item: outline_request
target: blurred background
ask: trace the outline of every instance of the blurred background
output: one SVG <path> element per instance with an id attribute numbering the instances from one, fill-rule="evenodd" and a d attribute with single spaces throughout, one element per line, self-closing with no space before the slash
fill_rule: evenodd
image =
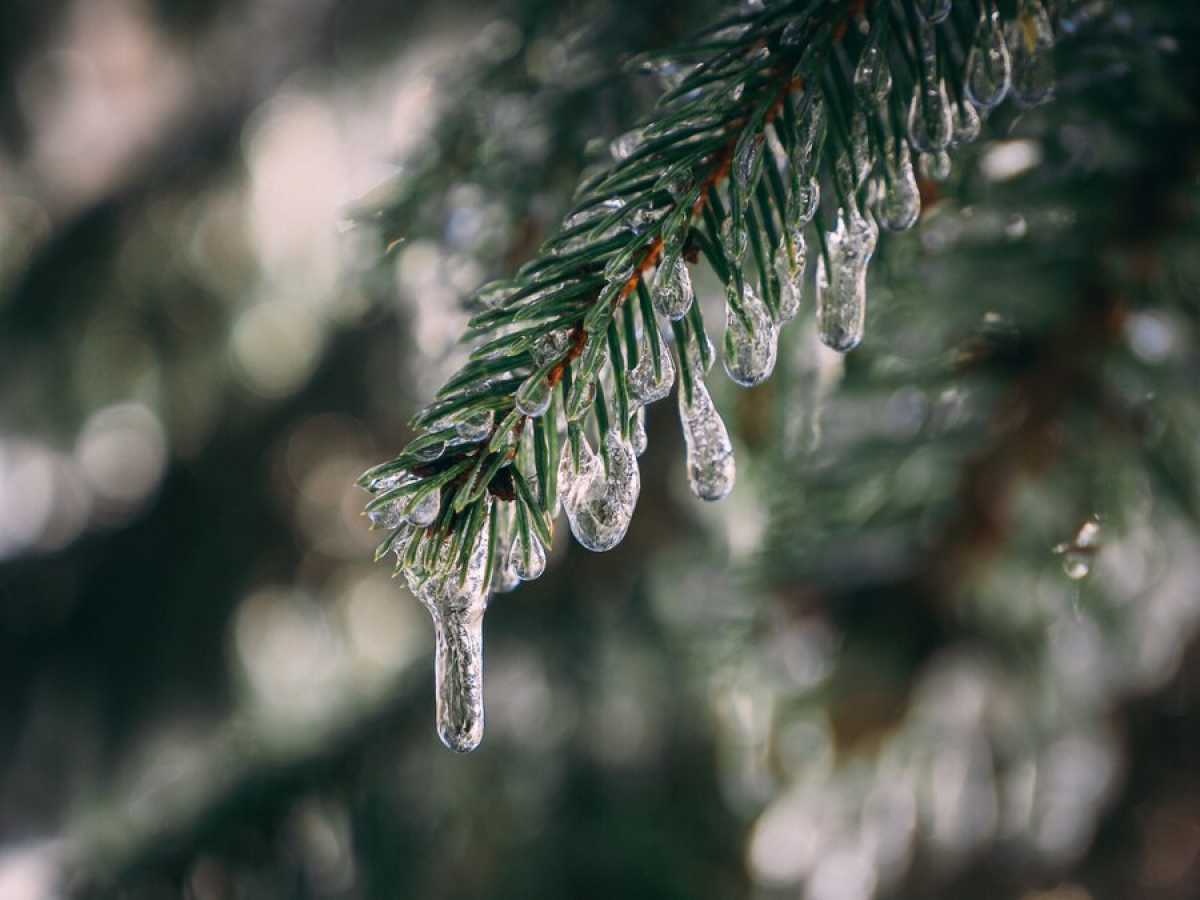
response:
<path id="1" fill-rule="evenodd" d="M 688 494 L 673 401 L 651 408 L 640 504 L 627 540 L 604 557 L 582 551 L 560 525 L 547 576 L 493 602 L 487 621 L 487 739 L 468 757 L 444 751 L 434 731 L 429 617 L 373 551 L 355 478 L 411 437 L 405 422 L 454 368 L 472 289 L 517 267 L 556 227 L 580 175 L 650 108 L 660 85 L 622 63 L 635 52 L 676 42 L 720 11 L 717 2 L 385 2 L 381 0 L 7 0 L 0 9 L 0 898 L 654 898 L 995 896 L 1045 900 L 1197 896 L 1200 879 L 1200 661 L 1193 649 L 1200 575 L 1195 526 L 1199 263 L 1194 220 L 1173 221 L 1157 265 L 1130 278 L 1120 308 L 1087 292 L 1109 246 L 1096 237 L 1123 217 L 1121 185 L 1167 168 L 1128 132 L 1147 125 L 1098 108 L 1145 60 L 1086 55 L 1112 41 L 1171 66 L 1180 44 L 1113 19 L 1108 2 L 1061 3 L 1062 59 L 1108 78 L 1064 78 L 1054 106 L 997 113 L 946 183 L 923 182 L 927 210 L 916 232 L 880 245 L 866 345 L 846 360 L 819 349 L 806 314 L 786 331 L 774 381 L 749 393 L 712 377 L 738 447 L 739 487 L 724 503 L 705 507 Z"/>

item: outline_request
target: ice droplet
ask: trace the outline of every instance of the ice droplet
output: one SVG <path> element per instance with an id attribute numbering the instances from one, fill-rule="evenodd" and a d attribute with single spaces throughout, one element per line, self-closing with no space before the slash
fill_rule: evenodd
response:
<path id="1" fill-rule="evenodd" d="M 822 343 L 834 350 L 846 353 L 861 342 L 864 333 L 866 304 L 866 272 L 878 238 L 877 226 L 856 209 L 840 210 L 836 228 L 827 237 L 829 268 L 823 255 L 818 258 L 816 308 L 818 334 Z"/>
<path id="2" fill-rule="evenodd" d="M 980 18 L 973 45 L 968 56 L 966 71 L 966 91 L 973 103 L 981 108 L 989 109 L 998 105 L 1009 92 L 1011 73 L 1011 61 L 1003 30 L 994 0 L 989 0 L 987 11 Z"/>
<path id="3" fill-rule="evenodd" d="M 903 231 L 913 227 L 920 213 L 921 203 L 910 151 L 908 144 L 902 140 L 888 139 L 884 160 L 888 177 L 876 208 L 879 225 L 891 231 Z"/>
<path id="4" fill-rule="evenodd" d="M 442 742 L 449 748 L 458 752 L 474 750 L 482 740 L 484 723 L 483 696 L 483 617 L 487 607 L 486 574 L 488 528 L 484 525 L 471 552 L 465 577 L 461 578 L 457 570 L 431 576 L 420 585 L 417 596 L 432 616 L 435 632 L 435 691 L 437 731 Z"/>
<path id="5" fill-rule="evenodd" d="M 407 512 L 406 518 L 408 522 L 417 527 L 427 527 L 436 519 L 440 510 L 441 496 L 440 490 L 435 489 L 426 494 L 410 506 Z"/>
<path id="6" fill-rule="evenodd" d="M 701 500 L 714 501 L 724 498 L 733 488 L 736 477 L 736 466 L 732 447 L 726 427 L 712 400 L 705 383 L 699 375 L 698 369 L 693 380 L 692 401 L 689 406 L 682 384 L 677 392 L 681 425 L 685 439 L 689 488 Z"/>
<path id="7" fill-rule="evenodd" d="M 493 410 L 481 410 L 464 416 L 455 423 L 455 427 L 458 440 L 464 443 L 476 443 L 484 440 L 489 436 L 493 428 L 495 416 Z"/>
<path id="8" fill-rule="evenodd" d="M 433 461 L 442 456 L 445 450 L 445 444 L 442 442 L 437 442 L 425 446 L 417 450 L 412 451 L 412 456 L 419 461 L 428 463 Z"/>
<path id="9" fill-rule="evenodd" d="M 892 88 L 893 80 L 887 57 L 878 45 L 869 45 L 862 52 L 854 74 L 854 85 L 859 98 L 866 102 L 880 102 L 885 101 Z"/>
<path id="10" fill-rule="evenodd" d="M 622 438 L 618 429 L 612 427 L 604 438 L 608 461 L 606 469 L 603 461 L 593 453 L 585 437 L 580 437 L 580 466 L 576 471 L 572 464 L 570 448 L 565 448 L 562 465 L 568 468 L 565 478 L 560 470 L 560 482 L 566 485 L 563 502 L 572 532 L 578 542 L 587 549 L 597 552 L 607 551 L 618 544 L 624 536 L 631 520 L 640 490 L 640 476 L 635 453 L 631 445 Z"/>
<path id="11" fill-rule="evenodd" d="M 787 323 L 796 317 L 802 304 L 804 282 L 807 260 L 807 245 L 803 226 L 791 230 L 790 241 L 786 235 L 781 238 L 775 254 L 775 272 L 780 285 L 779 324 Z"/>
<path id="12" fill-rule="evenodd" d="M 938 24 L 942 22 L 949 16 L 952 6 L 952 0 L 918 0 L 917 6 L 918 11 L 928 24 Z"/>
<path id="13" fill-rule="evenodd" d="M 734 311 L 733 304 L 727 302 L 723 361 L 726 372 L 733 381 L 744 387 L 751 387 L 761 383 L 770 376 L 776 363 L 778 340 L 778 329 L 769 309 L 750 283 L 745 282 L 740 303 L 746 321 Z"/>
<path id="14" fill-rule="evenodd" d="M 674 262 L 660 267 L 655 277 L 654 304 L 658 312 L 674 320 L 682 319 L 687 313 L 694 299 L 694 292 L 688 268 L 685 261 L 676 256 Z"/>
<path id="15" fill-rule="evenodd" d="M 966 101 L 955 105 L 953 118 L 954 124 L 952 140 L 952 146 L 961 146 L 974 142 L 980 135 L 982 128 L 982 120 L 974 105 Z"/>
<path id="16" fill-rule="evenodd" d="M 911 102 L 908 119 L 908 132 L 913 148 L 921 152 L 939 152 L 949 146 L 953 135 L 953 124 L 952 109 L 944 80 L 938 80 L 915 92 Z"/>
<path id="17" fill-rule="evenodd" d="M 1053 52 L 1055 42 L 1051 21 L 1041 0 L 1021 0 L 1017 18 L 1008 25 L 1008 46 L 1011 59 L 1011 89 L 1018 102 L 1025 106 L 1034 106 L 1046 102 L 1052 95 L 1056 79 Z"/>
<path id="18" fill-rule="evenodd" d="M 671 356 L 656 324 L 652 322 L 646 325 L 639 339 L 638 351 L 638 364 L 628 373 L 627 382 L 630 400 L 643 406 L 661 400 L 669 394 L 675 379 L 675 367 Z M 658 342 L 660 369 L 659 374 L 655 372 L 650 344 L 651 339 Z"/>
<path id="19" fill-rule="evenodd" d="M 517 390 L 514 400 L 515 406 L 522 415 L 536 418 L 544 415 L 550 404 L 553 388 L 544 370 L 537 370 L 526 379 Z"/>
<path id="20" fill-rule="evenodd" d="M 512 569 L 518 578 L 523 581 L 529 581 L 537 579 L 544 573 L 546 565 L 546 552 L 540 541 L 533 533 L 528 534 L 528 544 L 524 539 L 519 531 L 510 551 Z"/>
<path id="21" fill-rule="evenodd" d="M 946 151 L 936 153 L 922 154 L 920 161 L 920 167 L 923 177 L 928 180 L 941 182 L 946 180 L 950 177 L 952 170 L 952 160 Z"/>
<path id="22" fill-rule="evenodd" d="M 648 445 L 648 439 L 645 426 L 645 407 L 639 406 L 633 416 L 630 429 L 630 441 L 636 456 L 640 457 L 645 451 Z"/>
<path id="23" fill-rule="evenodd" d="M 571 342 L 571 333 L 569 329 L 560 329 L 550 332 L 536 340 L 529 351 L 536 366 L 540 367 L 560 359 L 565 355 Z"/>
<path id="24" fill-rule="evenodd" d="M 399 527 L 404 521 L 402 510 L 403 500 L 398 500 L 383 507 L 369 511 L 367 515 L 373 527 L 390 530 Z"/>

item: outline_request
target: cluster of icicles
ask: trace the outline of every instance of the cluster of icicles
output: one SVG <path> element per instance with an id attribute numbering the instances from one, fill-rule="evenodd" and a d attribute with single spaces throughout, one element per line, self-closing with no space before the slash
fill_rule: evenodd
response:
<path id="1" fill-rule="evenodd" d="M 852 122 L 851 151 L 834 165 L 840 205 L 834 229 L 826 235 L 815 265 L 817 334 L 827 346 L 845 352 L 861 343 L 865 319 L 867 270 L 881 227 L 896 231 L 911 228 L 920 214 L 920 196 L 913 167 L 913 151 L 920 154 L 932 176 L 948 172 L 947 147 L 973 140 L 980 132 L 980 116 L 1013 91 L 1023 104 L 1042 102 L 1052 90 L 1051 27 L 1040 0 L 1021 0 L 1018 18 L 1005 32 L 993 0 L 985 0 L 966 74 L 967 101 L 953 103 L 940 76 L 934 29 L 950 12 L 951 0 L 920 0 L 921 65 L 927 76 L 911 101 L 907 141 L 889 138 L 879 166 L 873 165 L 865 109 L 886 104 L 893 80 L 876 31 L 862 54 L 853 81 L 862 106 Z M 608 355 L 601 335 L 593 334 L 583 357 L 575 363 L 576 386 L 562 409 L 547 373 L 566 355 L 572 338 L 567 330 L 546 335 L 533 348 L 534 371 L 515 393 L 515 409 L 528 420 L 541 418 L 557 434 L 565 429 L 552 517 L 563 507 L 576 540 L 591 551 L 607 551 L 623 540 L 641 489 L 637 458 L 645 448 L 644 407 L 668 396 L 676 380 L 675 363 L 656 323 L 646 321 L 638 334 L 638 361 L 625 374 L 632 420 L 608 428 L 597 454 L 582 427 Z M 432 615 L 436 636 L 436 713 L 438 733 L 447 746 L 460 752 L 475 749 L 483 735 L 482 621 L 491 592 L 506 592 L 544 573 L 547 551 L 522 504 L 485 495 L 485 520 L 469 552 L 466 569 L 451 564 L 451 541 L 445 541 L 433 566 L 403 565 L 410 588 Z M 790 150 L 782 237 L 772 259 L 780 293 L 772 310 L 740 270 L 748 239 L 735 209 L 721 237 L 732 272 L 728 282 L 723 360 L 726 373 L 741 386 L 764 382 L 775 366 L 779 329 L 801 309 L 808 258 L 805 232 L 820 207 L 819 160 L 826 129 L 825 105 L 818 91 L 799 98 L 800 133 Z M 690 392 L 681 384 L 677 392 L 690 488 L 702 500 L 717 501 L 731 492 L 737 472 L 729 434 L 703 380 L 714 356 L 705 334 L 694 335 L 704 346 L 677 347 L 679 364 L 688 366 Z M 399 531 L 391 545 L 401 560 L 412 541 L 439 517 L 441 490 L 415 492 L 369 513 L 374 526 Z M 669 320 L 683 320 L 695 300 L 689 271 L 677 248 L 657 265 L 652 292 L 654 311 Z M 441 421 L 430 430 L 454 429 L 456 438 L 426 454 L 430 462 L 451 445 L 485 442 L 494 432 L 495 416 L 489 411 Z M 739 140 L 732 163 L 732 176 L 742 197 L 750 196 L 763 170 L 765 140 Z M 528 421 L 514 463 L 530 484 L 536 483 Z M 376 478 L 367 488 L 376 495 L 420 480 L 407 472 Z M 613 283 L 631 277 L 632 267 L 611 273 Z"/>

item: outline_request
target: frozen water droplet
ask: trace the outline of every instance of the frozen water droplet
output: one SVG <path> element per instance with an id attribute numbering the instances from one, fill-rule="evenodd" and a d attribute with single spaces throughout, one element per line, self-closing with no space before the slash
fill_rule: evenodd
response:
<path id="1" fill-rule="evenodd" d="M 540 541 L 535 535 L 530 534 L 527 546 L 519 534 L 514 541 L 510 552 L 512 569 L 521 581 L 529 581 L 537 579 L 544 573 L 546 566 L 546 553 Z"/>
<path id="2" fill-rule="evenodd" d="M 493 575 L 491 588 L 494 593 L 508 593 L 514 590 L 519 584 L 520 580 L 513 566 L 511 549 L 515 542 L 504 543 L 499 543 L 500 551 L 496 554 L 495 565 L 495 571 Z"/>
<path id="3" fill-rule="evenodd" d="M 732 447 L 726 427 L 711 398 L 706 385 L 697 370 L 693 383 L 692 401 L 689 406 L 682 385 L 677 392 L 681 425 L 685 439 L 689 488 L 701 500 L 714 501 L 724 498 L 733 488 L 736 476 L 736 466 Z"/>
<path id="4" fill-rule="evenodd" d="M 1008 45 L 1011 62 L 1011 89 L 1018 102 L 1025 106 L 1033 106 L 1046 102 L 1052 95 L 1056 79 L 1053 55 L 1055 41 L 1051 21 L 1041 0 L 1021 0 L 1017 19 L 1008 25 Z"/>
<path id="5" fill-rule="evenodd" d="M 935 83 L 914 93 L 909 110 L 908 123 L 909 138 L 913 148 L 921 152 L 939 152 L 949 146 L 953 135 L 953 124 L 952 109 L 944 81 L 938 79 Z"/>
<path id="6" fill-rule="evenodd" d="M 369 511 L 368 518 L 373 527 L 391 530 L 401 525 L 404 520 L 402 510 L 403 500 L 398 500 L 381 508 Z"/>
<path id="7" fill-rule="evenodd" d="M 825 345 L 841 352 L 849 351 L 861 342 L 865 327 L 867 269 L 876 245 L 878 233 L 875 225 L 855 209 L 839 211 L 837 227 L 828 235 L 827 242 L 830 264 L 827 270 L 825 256 L 818 257 L 816 302 L 818 335 Z"/>
<path id="8" fill-rule="evenodd" d="M 442 442 L 437 442 L 413 451 L 411 451 L 414 458 L 422 462 L 431 462 L 441 457 L 445 449 L 445 444 Z"/>
<path id="9" fill-rule="evenodd" d="M 920 164 L 922 175 L 925 179 L 940 182 L 947 180 L 952 172 L 952 161 L 948 153 L 944 151 L 938 153 L 922 154 Z"/>
<path id="10" fill-rule="evenodd" d="M 820 188 L 818 180 L 814 177 L 794 179 L 791 190 L 787 199 L 786 214 L 789 226 L 793 228 L 801 228 L 809 223 L 814 217 L 820 201 Z"/>
<path id="11" fill-rule="evenodd" d="M 553 388 L 547 376 L 543 370 L 538 370 L 533 373 L 521 384 L 516 393 L 514 400 L 515 405 L 522 415 L 536 418 L 544 415 L 550 404 Z"/>
<path id="12" fill-rule="evenodd" d="M 733 264 L 738 265 L 745 255 L 748 245 L 748 232 L 744 224 L 735 224 L 731 215 L 722 223 L 721 232 L 722 242 L 726 255 Z"/>
<path id="13" fill-rule="evenodd" d="M 455 425 L 458 440 L 465 443 L 475 443 L 485 440 L 490 434 L 494 424 L 494 410 L 482 410 L 467 415 L 457 421 Z"/>
<path id="14" fill-rule="evenodd" d="M 655 323 L 649 323 L 639 339 L 638 363 L 629 373 L 627 377 L 629 396 L 633 402 L 643 406 L 660 400 L 668 396 L 675 379 L 675 367 L 671 356 Z M 658 341 L 660 365 L 660 372 L 656 375 L 649 340 Z"/>
<path id="15" fill-rule="evenodd" d="M 687 313 L 694 299 L 694 293 L 689 271 L 683 258 L 676 257 L 673 264 L 669 263 L 659 268 L 655 280 L 655 287 L 653 295 L 655 307 L 659 313 L 675 320 L 683 318 Z"/>
<path id="16" fill-rule="evenodd" d="M 920 214 L 921 203 L 910 151 L 908 144 L 902 140 L 888 139 L 884 162 L 888 175 L 883 191 L 875 208 L 880 226 L 892 231 L 902 231 L 912 227 Z"/>
<path id="17" fill-rule="evenodd" d="M 629 157 L 639 147 L 643 140 L 644 132 L 642 128 L 635 128 L 615 138 L 610 144 L 610 153 L 616 161 L 621 161 Z"/>
<path id="18" fill-rule="evenodd" d="M 645 426 L 645 411 L 644 407 L 639 406 L 633 416 L 630 431 L 630 441 L 636 456 L 640 457 L 644 452 L 648 445 L 648 439 Z"/>
<path id="19" fill-rule="evenodd" d="M 921 16 L 930 24 L 938 24 L 942 22 L 949 16 L 952 6 L 952 0 L 918 0 L 917 8 Z"/>
<path id="20" fill-rule="evenodd" d="M 548 333 L 537 340 L 530 349 L 531 356 L 536 366 L 540 367 L 559 360 L 566 354 L 571 342 L 571 333 L 569 329 L 560 329 Z"/>
<path id="21" fill-rule="evenodd" d="M 605 448 L 608 459 L 607 471 L 602 460 L 593 453 L 584 436 L 580 438 L 581 456 L 579 471 L 572 470 L 569 448 L 562 459 L 570 471 L 565 479 L 560 472 L 560 481 L 568 485 L 562 498 L 572 532 L 578 542 L 587 549 L 598 552 L 609 550 L 622 540 L 631 520 L 640 489 L 640 476 L 635 454 L 631 445 L 622 438 L 618 429 L 612 427 L 605 436 Z"/>
<path id="22" fill-rule="evenodd" d="M 859 98 L 866 102 L 880 102 L 885 101 L 892 88 L 893 80 L 887 57 L 878 45 L 869 45 L 862 52 L 854 74 L 854 85 Z"/>
<path id="23" fill-rule="evenodd" d="M 780 324 L 788 322 L 795 318 L 801 307 L 803 296 L 804 279 L 807 261 L 807 246 L 803 227 L 792 230 L 790 237 L 790 247 L 787 237 L 781 237 L 775 256 L 775 271 L 780 286 L 779 319 Z"/>
<path id="24" fill-rule="evenodd" d="M 736 145 L 732 164 L 735 178 L 743 196 L 748 196 L 756 185 L 762 169 L 763 147 L 761 136 L 752 129 L 745 129 Z"/>
<path id="25" fill-rule="evenodd" d="M 954 128 L 952 140 L 952 145 L 961 146 L 974 142 L 980 135 L 982 128 L 982 120 L 974 105 L 968 102 L 964 102 L 954 107 Z"/>
<path id="26" fill-rule="evenodd" d="M 458 752 L 474 750 L 482 740 L 484 720 L 483 699 L 483 617 L 487 607 L 486 576 L 488 529 L 485 524 L 471 553 L 465 578 L 460 579 L 458 571 L 435 574 L 420 584 L 417 595 L 432 616 L 435 632 L 435 683 L 436 723 L 439 736 L 447 747 Z"/>
<path id="27" fill-rule="evenodd" d="M 409 507 L 406 518 L 408 522 L 417 527 L 427 527 L 436 519 L 440 510 L 441 496 L 440 490 L 435 489 L 428 493 L 414 504 Z"/>
<path id="28" fill-rule="evenodd" d="M 987 11 L 980 19 L 973 45 L 968 56 L 966 71 L 966 90 L 973 103 L 982 108 L 989 109 L 998 105 L 1008 93 L 1011 75 L 1011 60 L 998 12 L 992 0 Z"/>
<path id="29" fill-rule="evenodd" d="M 724 336 L 724 367 L 730 378 L 743 387 L 753 387 L 769 377 L 776 363 L 778 340 L 778 329 L 767 306 L 759 297 L 753 286 L 746 282 L 742 293 L 741 306 L 747 322 L 734 312 L 732 304 L 727 304 L 726 330 Z"/>

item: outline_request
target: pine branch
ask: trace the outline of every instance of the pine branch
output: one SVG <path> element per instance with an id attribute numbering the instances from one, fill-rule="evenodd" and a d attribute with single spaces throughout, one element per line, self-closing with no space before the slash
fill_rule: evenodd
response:
<path id="1" fill-rule="evenodd" d="M 1047 99 L 1053 83 L 1051 23 L 1039 0 L 1021 0 L 1007 42 L 995 3 L 984 2 L 975 32 L 944 3 L 795 0 L 736 12 L 670 54 L 640 57 L 635 65 L 677 73 L 647 123 L 613 141 L 614 165 L 583 181 L 562 230 L 514 278 L 482 287 L 465 339 L 476 344 L 470 358 L 412 423 L 420 433 L 398 457 L 365 473 L 360 483 L 374 495 L 366 507 L 373 524 L 390 530 L 377 555 L 395 553 L 412 589 L 430 610 L 439 633 L 439 730 L 448 746 L 470 750 L 481 738 L 480 625 L 488 594 L 541 574 L 560 499 L 577 540 L 591 550 L 608 550 L 625 536 L 640 486 L 636 455 L 644 440 L 641 407 L 665 397 L 679 372 L 678 406 L 687 446 L 690 487 L 701 500 L 720 500 L 734 487 L 735 465 L 729 435 L 704 382 L 714 354 L 688 268 L 702 254 L 726 290 L 723 368 L 741 386 L 759 385 L 775 367 L 779 329 L 798 314 L 805 291 L 808 228 L 814 223 L 820 248 L 816 266 L 816 321 L 821 340 L 839 352 L 854 349 L 864 336 L 867 273 L 881 226 L 904 231 L 920 216 L 920 197 L 910 149 L 935 157 L 930 170 L 946 170 L 945 150 L 978 136 L 980 114 L 1002 100 L 1010 87 L 1028 105 Z M 674 353 L 668 353 L 660 326 L 666 321 Z"/>

